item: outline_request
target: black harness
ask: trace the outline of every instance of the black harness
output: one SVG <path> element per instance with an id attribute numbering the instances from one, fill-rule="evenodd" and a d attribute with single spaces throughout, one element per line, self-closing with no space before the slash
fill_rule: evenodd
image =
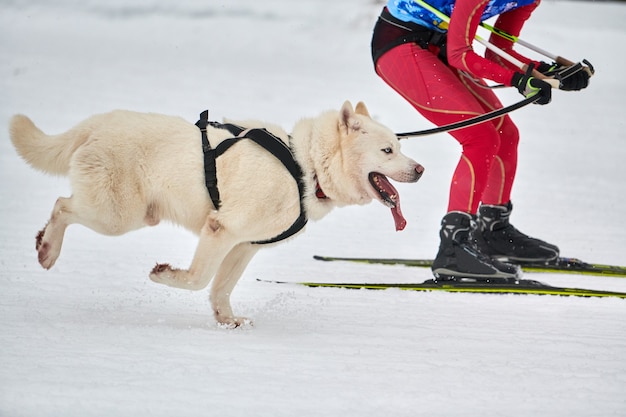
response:
<path id="1" fill-rule="evenodd" d="M 202 135 L 202 145 L 204 156 L 205 178 L 205 184 L 216 210 L 219 210 L 221 203 L 217 184 L 216 159 L 232 146 L 243 139 L 248 139 L 253 141 L 275 156 L 285 167 L 296 181 L 300 197 L 300 215 L 289 228 L 277 236 L 267 240 L 252 242 L 254 244 L 265 244 L 274 243 L 285 239 L 297 233 L 306 225 L 307 221 L 305 210 L 303 204 L 304 186 L 302 169 L 295 159 L 289 147 L 277 137 L 265 129 L 257 128 L 247 130 L 243 127 L 232 124 L 224 124 L 208 121 L 208 109 L 200 113 L 200 118 L 196 124 Z M 208 125 L 217 128 L 227 130 L 236 137 L 223 140 L 213 149 L 208 141 L 207 130 Z"/>

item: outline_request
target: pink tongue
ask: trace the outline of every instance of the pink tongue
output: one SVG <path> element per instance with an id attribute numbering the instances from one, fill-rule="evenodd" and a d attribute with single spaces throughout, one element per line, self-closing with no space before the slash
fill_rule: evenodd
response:
<path id="1" fill-rule="evenodd" d="M 403 216 L 400 207 L 399 197 L 396 202 L 396 206 L 391 208 L 391 212 L 393 216 L 395 224 L 396 230 L 396 231 L 400 231 L 404 229 L 407 223 L 406 219 Z"/>
<path id="2" fill-rule="evenodd" d="M 395 223 L 396 231 L 400 231 L 404 229 L 407 223 L 401 211 L 399 194 L 397 191 L 384 175 L 376 173 L 372 173 L 370 178 L 377 184 L 376 186 L 381 194 L 381 196 L 387 196 L 390 200 L 393 195 L 394 207 L 391 207 L 391 211 Z"/>

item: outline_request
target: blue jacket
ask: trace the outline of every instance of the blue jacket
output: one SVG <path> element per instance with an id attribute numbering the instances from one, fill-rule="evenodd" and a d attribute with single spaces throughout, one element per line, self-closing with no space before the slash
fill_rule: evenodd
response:
<path id="1" fill-rule="evenodd" d="M 447 31 L 447 23 L 442 25 L 442 21 L 433 14 L 422 7 L 413 0 L 388 0 L 387 7 L 390 13 L 397 19 L 407 22 L 412 22 L 442 32 Z M 520 7 L 531 4 L 536 0 L 490 0 L 483 13 L 481 21 L 487 20 L 492 17 Z M 456 0 L 425 0 L 428 4 L 442 12 L 447 16 L 451 16 Z"/>

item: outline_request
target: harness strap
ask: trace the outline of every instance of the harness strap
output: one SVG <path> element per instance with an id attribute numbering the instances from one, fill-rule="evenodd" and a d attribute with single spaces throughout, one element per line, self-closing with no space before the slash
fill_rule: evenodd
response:
<path id="1" fill-rule="evenodd" d="M 296 181 L 300 197 L 300 215 L 289 228 L 279 235 L 267 240 L 252 242 L 254 244 L 266 244 L 278 242 L 292 236 L 301 230 L 308 221 L 303 203 L 304 186 L 302 169 L 293 156 L 289 147 L 281 140 L 266 129 L 258 128 L 247 130 L 243 127 L 232 124 L 221 124 L 217 122 L 208 122 L 208 110 L 200 113 L 200 120 L 195 124 L 201 129 L 205 166 L 206 187 L 217 210 L 220 206 L 219 191 L 217 187 L 216 164 L 216 159 L 232 146 L 243 139 L 248 139 L 253 141 L 276 157 L 285 167 Z M 206 132 L 206 128 L 209 124 L 216 128 L 226 129 L 237 137 L 222 140 L 213 150 L 210 146 Z"/>
<path id="2" fill-rule="evenodd" d="M 230 123 L 223 124 L 215 121 L 211 121 L 207 123 L 213 127 L 220 129 L 225 129 L 227 130 L 236 137 L 240 135 L 245 129 L 243 127 Z"/>
<path id="3" fill-rule="evenodd" d="M 205 184 L 211 199 L 216 209 L 219 209 L 220 205 L 220 200 L 219 191 L 217 187 L 216 160 L 215 150 L 211 148 L 207 135 L 208 115 L 208 110 L 204 110 L 200 115 L 200 119 L 194 124 L 200 129 L 202 137 L 202 144 L 204 156 L 205 180 Z"/>

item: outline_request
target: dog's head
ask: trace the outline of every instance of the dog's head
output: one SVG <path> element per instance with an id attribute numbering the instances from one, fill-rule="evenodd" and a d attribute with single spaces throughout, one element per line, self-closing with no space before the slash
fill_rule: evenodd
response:
<path id="1" fill-rule="evenodd" d="M 353 202 L 363 204 L 374 199 L 391 208 L 396 230 L 401 230 L 407 225 L 400 209 L 400 201 L 398 193 L 387 177 L 400 182 L 416 182 L 424 172 L 424 168 L 414 160 L 401 153 L 399 140 L 393 131 L 372 119 L 364 103 L 359 102 L 354 109 L 350 102 L 346 101 L 338 114 L 339 148 L 342 170 L 344 175 L 343 179 L 335 178 L 336 187 L 352 197 Z"/>

